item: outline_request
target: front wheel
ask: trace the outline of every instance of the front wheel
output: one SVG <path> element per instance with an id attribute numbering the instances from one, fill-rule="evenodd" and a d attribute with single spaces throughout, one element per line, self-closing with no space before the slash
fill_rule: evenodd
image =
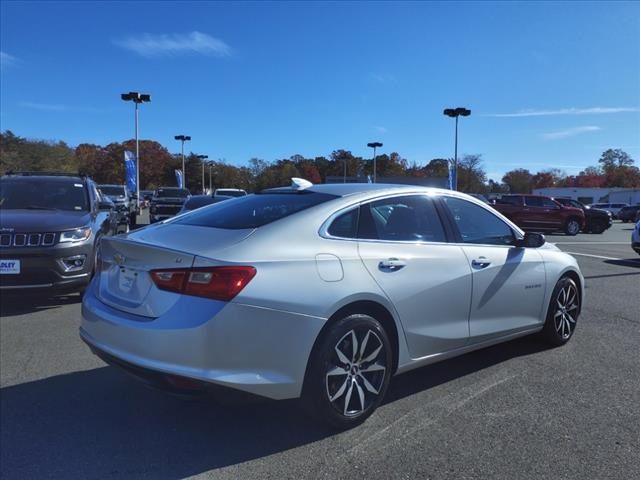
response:
<path id="1" fill-rule="evenodd" d="M 574 333 L 580 311 L 580 303 L 581 299 L 576 283 L 568 277 L 562 277 L 555 286 L 551 299 L 551 301 L 542 333 L 545 340 L 553 346 L 561 346 L 568 342 Z"/>
<path id="2" fill-rule="evenodd" d="M 314 416 L 322 422 L 339 429 L 348 429 L 364 422 L 381 403 L 388 387 L 392 371 L 392 348 L 386 332 L 380 323 L 371 316 L 353 313 L 332 325 L 314 352 L 305 383 L 305 402 Z"/>
<path id="3" fill-rule="evenodd" d="M 580 229 L 580 224 L 578 220 L 572 218 L 570 219 L 569 219 L 565 225 L 565 229 L 564 230 L 566 235 L 573 236 L 577 235 L 579 233 Z"/>

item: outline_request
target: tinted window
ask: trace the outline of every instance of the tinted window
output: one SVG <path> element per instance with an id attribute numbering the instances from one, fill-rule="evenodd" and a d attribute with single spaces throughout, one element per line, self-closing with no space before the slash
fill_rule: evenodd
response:
<path id="1" fill-rule="evenodd" d="M 123 196 L 125 195 L 125 191 L 124 186 L 104 186 L 104 185 L 99 187 L 101 191 L 104 195 L 115 196 Z"/>
<path id="2" fill-rule="evenodd" d="M 397 197 L 381 200 L 361 206 L 358 238 L 375 239 L 395 241 L 417 241 L 440 242 L 446 241 L 443 228 L 432 199 L 428 197 L 415 195 Z"/>
<path id="3" fill-rule="evenodd" d="M 358 217 L 358 209 L 356 208 L 337 217 L 330 226 L 327 231 L 332 236 L 344 238 L 356 238 Z"/>
<path id="4" fill-rule="evenodd" d="M 88 211 L 88 195 L 84 184 L 80 180 L 66 179 L 54 179 L 27 177 L 7 179 L 0 182 L 0 209 L 28 209 Z"/>
<path id="5" fill-rule="evenodd" d="M 264 193 L 245 196 L 229 201 L 220 202 L 200 211 L 195 211 L 174 222 L 180 224 L 203 226 L 226 229 L 247 229 L 256 228 L 317 205 L 336 198 L 338 196 L 308 191 L 294 193 Z"/>
<path id="6" fill-rule="evenodd" d="M 557 203 L 550 199 L 546 198 L 542 198 L 542 201 L 543 207 L 548 208 L 558 208 L 558 207 Z"/>
<path id="7" fill-rule="evenodd" d="M 228 196 L 224 196 L 214 197 L 202 195 L 203 196 L 193 196 L 188 199 L 185 204 L 183 208 L 186 210 L 192 210 L 208 205 L 221 202 L 229 199 L 233 197 Z"/>
<path id="8" fill-rule="evenodd" d="M 503 204 L 520 205 L 522 204 L 521 199 L 521 197 L 517 196 L 504 196 L 502 197 L 497 199 L 494 201 L 498 204 Z"/>
<path id="9" fill-rule="evenodd" d="M 185 197 L 189 196 L 189 191 L 185 189 L 171 188 L 165 188 L 163 189 L 158 189 L 155 195 L 158 197 Z"/>
<path id="10" fill-rule="evenodd" d="M 525 203 L 527 206 L 536 207 L 543 207 L 544 205 L 544 199 L 540 197 L 526 197 L 525 199 Z"/>
<path id="11" fill-rule="evenodd" d="M 185 210 L 193 210 L 200 207 L 214 203 L 215 203 L 212 197 L 192 197 L 188 200 L 186 202 L 184 206 Z"/>
<path id="12" fill-rule="evenodd" d="M 514 240 L 514 235 L 510 227 L 494 214 L 487 210 L 477 205 L 462 199 L 444 196 L 443 200 L 451 213 L 454 219 L 464 243 L 503 245 L 508 245 L 512 244 Z"/>

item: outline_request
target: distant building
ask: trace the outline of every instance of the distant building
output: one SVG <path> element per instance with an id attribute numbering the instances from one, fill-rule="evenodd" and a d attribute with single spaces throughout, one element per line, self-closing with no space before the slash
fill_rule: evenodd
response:
<path id="1" fill-rule="evenodd" d="M 611 202 L 636 203 L 640 202 L 637 195 L 640 195 L 640 189 L 631 189 L 615 187 L 611 188 L 566 187 L 551 187 L 545 188 L 534 189 L 533 194 L 538 195 L 542 195 L 554 197 L 562 197 L 571 198 L 579 201 L 585 204 Z M 628 192 L 635 192 L 636 198 L 635 202 L 629 200 L 634 198 L 634 194 Z M 620 195 L 626 199 L 620 199 Z"/>
<path id="2" fill-rule="evenodd" d="M 612 203 L 627 203 L 631 205 L 640 204 L 640 188 L 636 188 L 632 189 L 626 189 L 613 192 L 609 193 L 609 201 Z"/>

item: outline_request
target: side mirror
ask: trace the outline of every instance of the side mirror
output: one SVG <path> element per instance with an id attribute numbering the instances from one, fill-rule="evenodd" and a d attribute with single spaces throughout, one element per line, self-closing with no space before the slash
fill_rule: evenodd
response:
<path id="1" fill-rule="evenodd" d="M 516 247 L 533 248 L 537 248 L 542 246 L 545 244 L 546 240 L 544 235 L 539 233 L 527 232 L 523 238 L 516 241 Z"/>
<path id="2" fill-rule="evenodd" d="M 113 205 L 111 202 L 99 201 L 98 204 L 98 210 L 103 211 L 108 211 L 112 210 Z"/>

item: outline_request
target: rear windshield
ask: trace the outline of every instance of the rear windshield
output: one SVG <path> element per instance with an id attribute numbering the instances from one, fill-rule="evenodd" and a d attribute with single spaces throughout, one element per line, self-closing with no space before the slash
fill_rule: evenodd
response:
<path id="1" fill-rule="evenodd" d="M 192 197 L 188 200 L 186 202 L 184 206 L 185 210 L 193 210 L 197 208 L 215 203 L 226 200 L 230 197 L 227 196 L 216 198 L 208 196 L 195 196 L 197 197 Z"/>
<path id="2" fill-rule="evenodd" d="M 156 192 L 156 196 L 159 197 L 185 197 L 189 196 L 189 191 L 185 189 L 179 189 L 175 188 L 177 189 L 158 189 Z"/>
<path id="3" fill-rule="evenodd" d="M 257 228 L 288 216 L 338 197 L 334 195 L 308 191 L 293 193 L 263 193 L 250 195 L 237 198 L 231 201 L 224 201 L 187 215 L 174 223 L 180 224 L 227 229 L 248 229 Z"/>
<path id="4" fill-rule="evenodd" d="M 52 179 L 28 177 L 24 178 L 4 179 L 0 182 L 0 209 L 58 210 L 79 211 L 88 211 L 88 200 L 85 185 L 78 180 L 68 179 Z"/>

